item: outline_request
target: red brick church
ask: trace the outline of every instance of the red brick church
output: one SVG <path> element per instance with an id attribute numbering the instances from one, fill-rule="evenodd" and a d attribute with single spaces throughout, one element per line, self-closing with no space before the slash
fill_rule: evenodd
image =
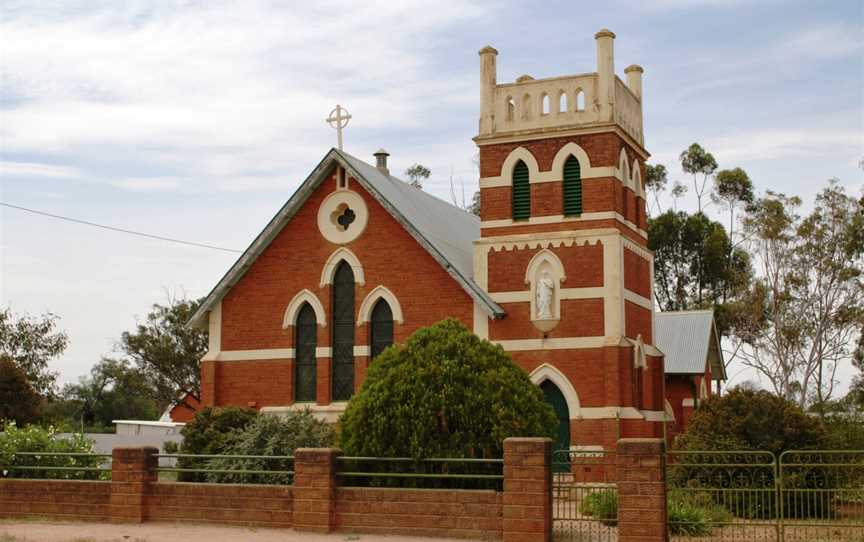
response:
<path id="1" fill-rule="evenodd" d="M 405 340 L 415 329 L 455 316 L 479 336 L 501 345 L 543 390 L 561 420 L 558 447 L 609 448 L 620 437 L 661 437 L 665 418 L 663 355 L 654 345 L 652 253 L 647 249 L 644 172 L 646 158 L 642 127 L 642 67 L 626 67 L 626 83 L 614 74 L 613 33 L 605 29 L 596 34 L 597 72 L 541 79 L 524 75 L 506 84 L 496 80 L 497 50 L 487 46 L 480 51 L 480 120 L 476 141 L 480 155 L 480 218 L 446 203 L 390 175 L 385 151 L 378 151 L 376 166 L 333 148 L 211 292 L 192 322 L 210 330 L 209 351 L 201 361 L 203 403 L 207 405 L 243 405 L 274 413 L 309 407 L 334 421 L 362 383 L 369 363 L 388 345 Z"/>

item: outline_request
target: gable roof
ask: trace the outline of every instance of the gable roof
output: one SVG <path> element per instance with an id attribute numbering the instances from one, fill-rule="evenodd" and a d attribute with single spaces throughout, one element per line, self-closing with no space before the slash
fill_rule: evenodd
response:
<path id="1" fill-rule="evenodd" d="M 665 374 L 704 374 L 706 369 L 706 363 L 710 363 L 713 379 L 726 380 L 725 366 L 712 310 L 695 310 L 691 311 L 674 311 L 655 313 L 655 328 L 654 343 L 665 355 Z"/>
<path id="2" fill-rule="evenodd" d="M 189 322 L 194 326 L 206 325 L 206 316 L 239 280 L 305 203 L 308 198 L 329 175 L 335 165 L 339 164 L 400 223 L 490 316 L 498 318 L 505 314 L 504 310 L 481 288 L 473 280 L 473 242 L 480 237 L 480 222 L 478 217 L 408 184 L 345 152 L 332 148 L 211 291 Z"/>

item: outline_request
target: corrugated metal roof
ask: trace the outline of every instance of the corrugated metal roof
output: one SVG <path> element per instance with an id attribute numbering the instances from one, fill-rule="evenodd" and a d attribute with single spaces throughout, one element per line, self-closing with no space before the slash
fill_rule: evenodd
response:
<path id="1" fill-rule="evenodd" d="M 480 222 L 477 217 L 381 171 L 375 167 L 342 151 L 331 149 L 319 164 L 213 289 L 190 320 L 190 324 L 199 326 L 206 323 L 206 315 L 227 293 L 300 208 L 332 169 L 334 162 L 338 162 L 398 220 L 415 238 L 454 278 L 460 285 L 494 317 L 500 317 L 505 314 L 502 308 L 473 281 L 473 242 L 480 235 Z"/>
<path id="2" fill-rule="evenodd" d="M 705 372 L 706 363 L 712 363 L 712 372 L 715 378 L 725 379 L 725 372 L 714 323 L 713 310 L 695 310 L 693 311 L 675 311 L 656 313 L 654 343 L 665 355 L 665 372 L 669 374 L 701 374 Z"/>

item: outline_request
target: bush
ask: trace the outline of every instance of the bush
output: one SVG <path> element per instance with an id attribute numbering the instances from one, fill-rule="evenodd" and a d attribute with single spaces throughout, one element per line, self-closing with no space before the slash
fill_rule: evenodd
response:
<path id="1" fill-rule="evenodd" d="M 255 418 L 242 430 L 229 435 L 226 440 L 222 453 L 234 455 L 265 455 L 269 456 L 292 455 L 297 448 L 306 447 L 331 447 L 335 439 L 333 427 L 329 424 L 315 418 L 309 410 L 290 413 L 284 417 L 261 415 Z M 293 470 L 293 462 L 289 460 L 247 459 L 235 459 L 225 458 L 211 461 L 208 466 L 220 470 L 241 469 L 239 470 Z M 287 474 L 243 474 L 219 472 L 209 472 L 206 476 L 208 482 L 219 483 L 241 483 L 290 484 L 294 477 Z"/>
<path id="2" fill-rule="evenodd" d="M 242 431 L 259 415 L 254 409 L 235 407 L 206 407 L 196 413 L 195 418 L 180 431 L 184 438 L 179 450 L 180 454 L 224 454 L 232 434 Z M 194 458 L 180 458 L 176 465 L 181 468 L 200 468 L 206 465 L 206 460 Z M 178 481 L 193 482 L 205 481 L 206 476 L 202 473 L 179 472 L 177 477 Z"/>
<path id="3" fill-rule="evenodd" d="M 341 446 L 347 456 L 434 458 L 500 458 L 503 454 L 503 439 L 516 436 L 554 436 L 558 424 L 554 412 L 545 402 L 541 390 L 532 384 L 525 371 L 516 365 L 501 347 L 480 339 L 454 319 L 447 319 L 414 333 L 403 346 L 391 346 L 373 361 L 360 391 L 350 402 L 341 421 Z"/>
<path id="4" fill-rule="evenodd" d="M 826 431 L 826 449 L 843 450 L 864 450 L 864 412 L 852 412 L 829 414 L 822 420 Z"/>
<path id="5" fill-rule="evenodd" d="M 580 511 L 583 515 L 588 516 L 601 521 L 606 525 L 613 526 L 617 525 L 618 509 L 618 498 L 616 493 L 609 491 L 602 491 L 602 490 L 585 496 L 580 505 Z"/>
<path id="6" fill-rule="evenodd" d="M 108 463 L 102 458 L 87 456 L 27 456 L 15 455 L 20 452 L 94 453 L 93 442 L 80 434 L 75 434 L 65 438 L 58 438 L 53 427 L 44 428 L 32 425 L 20 428 L 14 423 L 7 423 L 0 435 L 0 477 L 13 478 L 89 479 L 110 479 L 110 473 L 93 471 L 55 470 L 21 470 L 5 467 L 24 466 L 49 467 L 73 467 L 86 468 L 99 467 L 102 462 Z"/>
<path id="7" fill-rule="evenodd" d="M 826 443 L 826 434 L 819 419 L 808 415 L 796 404 L 763 390 L 754 390 L 735 388 L 720 396 L 713 396 L 702 403 L 689 419 L 686 432 L 675 441 L 676 448 L 687 450 L 738 450 L 769 451 L 778 456 L 785 450 L 800 450 L 821 448 Z"/>
<path id="8" fill-rule="evenodd" d="M 12 359 L 5 355 L 0 355 L 0 424 L 4 420 L 13 421 L 21 425 L 35 421 L 40 414 L 42 400 L 40 396 L 33 388 L 29 382 L 26 374 Z"/>

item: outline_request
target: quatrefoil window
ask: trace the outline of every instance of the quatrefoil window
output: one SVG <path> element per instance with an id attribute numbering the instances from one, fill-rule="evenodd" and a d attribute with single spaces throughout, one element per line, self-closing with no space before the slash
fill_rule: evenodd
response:
<path id="1" fill-rule="evenodd" d="M 340 231 L 347 231 L 350 226 L 356 219 L 356 214 L 347 204 L 340 204 L 331 217 L 334 223 L 339 227 Z"/>

